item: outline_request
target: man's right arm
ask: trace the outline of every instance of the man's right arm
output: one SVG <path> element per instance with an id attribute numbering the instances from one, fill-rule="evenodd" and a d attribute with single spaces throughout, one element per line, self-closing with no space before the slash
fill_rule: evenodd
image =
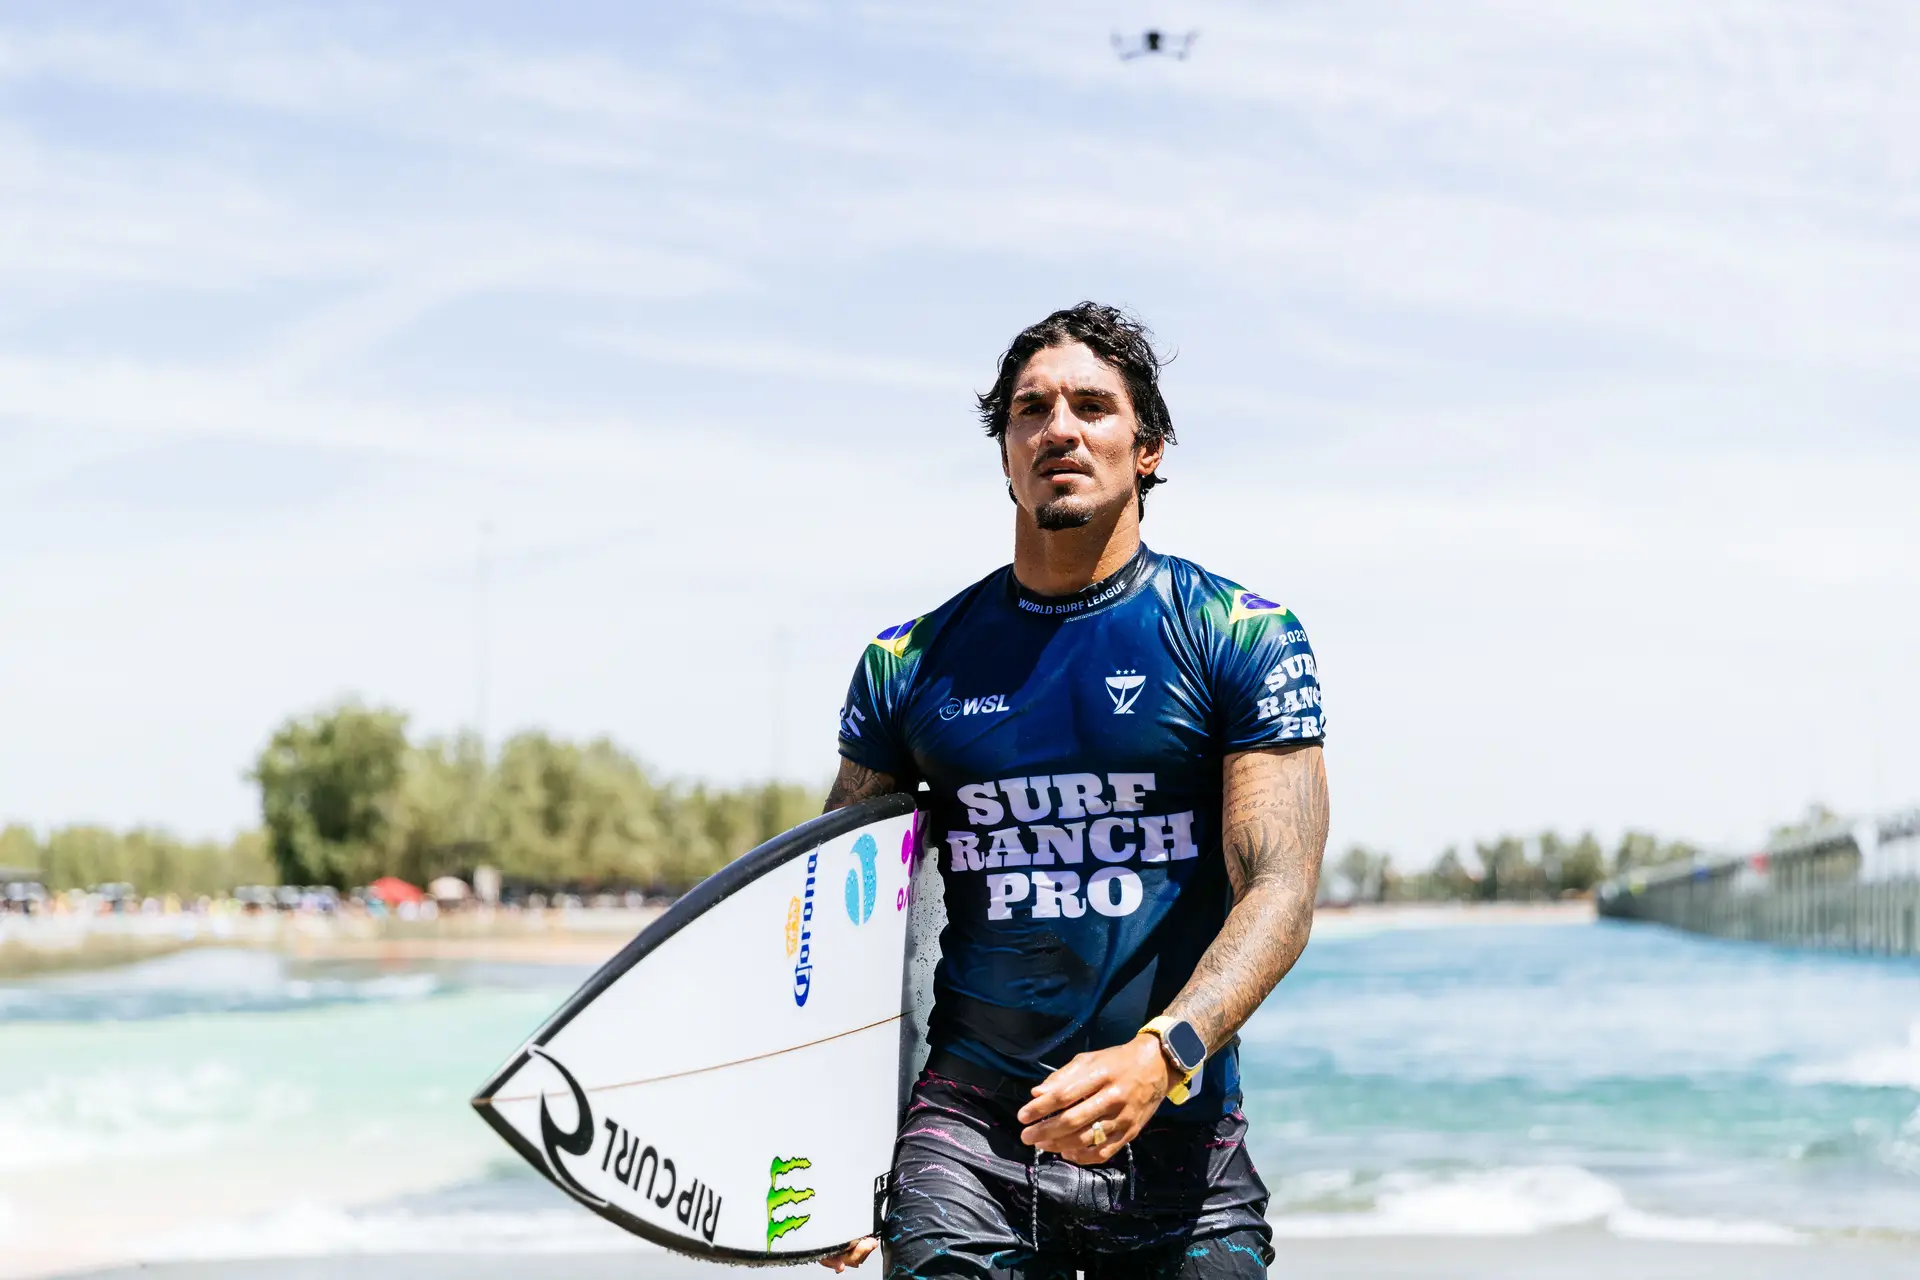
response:
<path id="1" fill-rule="evenodd" d="M 837 776 L 830 789 L 823 812 L 830 812 L 864 800 L 892 793 L 903 789 L 894 776 L 866 768 L 842 756 Z"/>

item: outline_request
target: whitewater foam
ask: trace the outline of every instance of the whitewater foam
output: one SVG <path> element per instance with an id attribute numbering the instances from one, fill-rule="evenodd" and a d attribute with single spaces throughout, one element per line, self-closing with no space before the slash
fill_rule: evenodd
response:
<path id="1" fill-rule="evenodd" d="M 1834 1084 L 1873 1088 L 1901 1088 L 1920 1091 L 1920 1022 L 1910 1024 L 1905 1044 L 1869 1048 L 1834 1063 L 1803 1066 L 1793 1071 L 1789 1077 L 1794 1084 Z"/>
<path id="2" fill-rule="evenodd" d="M 78 1077 L 49 1079 L 28 1090 L 0 1098 L 0 1172 L 82 1165 L 97 1161 L 152 1160 L 206 1150 L 228 1134 L 246 1132 L 267 1121 L 281 1122 L 308 1109 L 309 1101 L 298 1088 L 282 1083 L 250 1085 L 229 1067 L 210 1062 L 182 1070 L 155 1067 L 97 1072 Z"/>
<path id="3" fill-rule="evenodd" d="M 1771 1223 L 1670 1217 L 1632 1208 L 1620 1187 L 1584 1169 L 1569 1164 L 1488 1169 L 1445 1177 L 1405 1172 L 1388 1173 L 1372 1185 L 1372 1205 L 1345 1212 L 1285 1213 L 1269 1218 L 1276 1236 L 1314 1238 L 1365 1236 L 1519 1236 L 1573 1227 L 1598 1226 L 1620 1237 L 1697 1242 L 1790 1243 L 1803 1238 L 1789 1229 Z M 1331 1187 L 1332 1180 L 1320 1174 L 1321 1185 Z"/>
<path id="4" fill-rule="evenodd" d="M 391 1209 L 358 1211 L 305 1201 L 267 1216 L 243 1220 L 203 1223 L 170 1232 L 136 1247 L 139 1258 L 146 1262 L 382 1254 L 510 1253 L 517 1254 L 568 1254 L 622 1251 L 658 1251 L 656 1247 L 574 1207 L 512 1212 L 413 1212 Z"/>

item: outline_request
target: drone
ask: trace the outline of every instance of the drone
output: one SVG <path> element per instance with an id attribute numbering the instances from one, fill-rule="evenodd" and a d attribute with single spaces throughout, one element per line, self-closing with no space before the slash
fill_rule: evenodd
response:
<path id="1" fill-rule="evenodd" d="M 1123 62 L 1146 56 L 1170 56 L 1178 60 L 1186 60 L 1200 32 L 1196 30 L 1177 36 L 1154 29 L 1148 29 L 1142 33 L 1136 42 L 1130 43 L 1117 33 L 1112 36 L 1113 47 Z"/>

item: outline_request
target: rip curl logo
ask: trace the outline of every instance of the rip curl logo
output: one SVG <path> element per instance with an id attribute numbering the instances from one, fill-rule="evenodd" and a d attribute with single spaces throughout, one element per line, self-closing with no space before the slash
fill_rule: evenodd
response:
<path id="1" fill-rule="evenodd" d="M 767 1195 L 767 1249 L 771 1252 L 775 1241 L 797 1230 L 810 1221 L 811 1214 L 787 1214 L 782 1212 L 789 1206 L 812 1199 L 816 1194 L 813 1188 L 782 1185 L 782 1180 L 787 1174 L 811 1168 L 811 1161 L 803 1157 L 785 1158 L 774 1156 L 770 1164 L 769 1189 Z"/>
<path id="2" fill-rule="evenodd" d="M 1131 670 L 1122 670 L 1106 678 L 1105 683 L 1116 715 L 1131 714 L 1147 677 Z"/>
<path id="3" fill-rule="evenodd" d="M 570 1091 L 576 1112 L 576 1127 L 571 1130 L 562 1130 L 550 1114 L 545 1089 L 539 1095 L 539 1116 L 543 1153 L 555 1180 L 578 1199 L 594 1207 L 605 1207 L 606 1202 L 586 1189 L 565 1166 L 560 1158 L 562 1151 L 579 1158 L 591 1153 L 595 1138 L 594 1118 L 584 1090 L 567 1069 L 541 1046 L 529 1046 L 529 1053 L 548 1063 L 560 1076 Z"/>

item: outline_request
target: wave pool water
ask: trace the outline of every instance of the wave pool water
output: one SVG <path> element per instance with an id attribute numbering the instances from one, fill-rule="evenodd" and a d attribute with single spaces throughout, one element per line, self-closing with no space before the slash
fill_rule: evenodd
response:
<path id="1" fill-rule="evenodd" d="M 1274 1194 L 1270 1215 L 1280 1236 L 1518 1235 L 1579 1226 L 1635 1239 L 1785 1243 L 1829 1233 L 1920 1233 L 1920 964 L 1749 948 L 1634 926 L 1500 924 L 1346 934 L 1327 929 L 1244 1034 L 1243 1065 L 1256 1159 Z M 505 1150 L 466 1107 L 467 1094 L 588 972 L 552 966 L 303 964 L 265 953 L 199 950 L 122 971 L 0 985 L 0 1219 L 11 1244 L 0 1271 L 26 1275 L 95 1260 L 461 1251 L 552 1253 L 641 1247 L 567 1201 Z"/>

